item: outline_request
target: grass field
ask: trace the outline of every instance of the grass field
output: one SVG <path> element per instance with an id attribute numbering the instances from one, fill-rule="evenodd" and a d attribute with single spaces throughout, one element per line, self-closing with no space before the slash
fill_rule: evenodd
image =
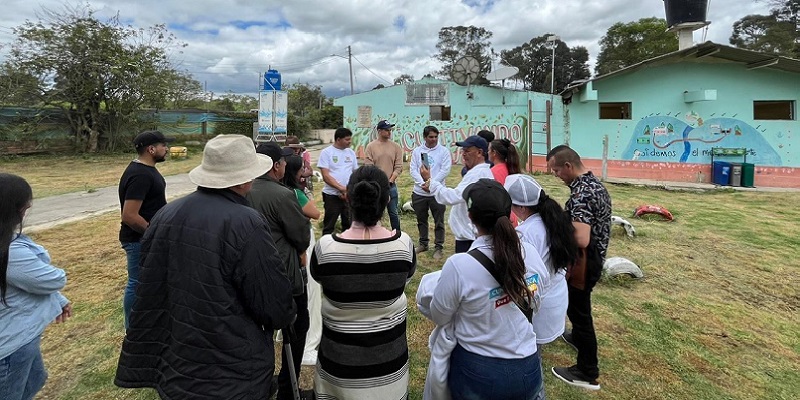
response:
<path id="1" fill-rule="evenodd" d="M 132 159 L 136 158 L 136 153 L 132 151 L 128 153 L 94 154 L 54 156 L 50 155 L 16 156 L 8 156 L 0 157 L 0 171 L 24 176 L 33 189 L 34 198 L 38 198 L 79 191 L 90 191 L 109 186 L 117 185 L 121 175 Z M 185 173 L 201 163 L 202 157 L 202 149 L 198 147 L 188 149 L 188 157 L 183 160 L 173 160 L 168 158 L 166 162 L 158 163 L 158 169 L 164 176 Z"/>
<path id="2" fill-rule="evenodd" d="M 680 192 L 621 185 L 609 185 L 616 215 L 628 217 L 637 205 L 658 204 L 669 208 L 677 219 L 671 223 L 632 219 L 639 236 L 630 239 L 615 227 L 608 255 L 628 257 L 642 267 L 646 278 L 637 281 L 625 278 L 603 279 L 593 292 L 594 314 L 598 335 L 602 391 L 592 393 L 570 387 L 553 378 L 548 368 L 572 363 L 576 354 L 560 340 L 541 348 L 547 394 L 552 399 L 795 399 L 800 391 L 800 278 L 800 223 L 800 209 L 789 204 L 800 204 L 799 193 L 715 192 Z M 66 323 L 49 327 L 41 343 L 50 377 L 39 398 L 48 399 L 157 399 L 154 390 L 119 390 L 112 383 L 123 333 L 121 299 L 126 278 L 124 254 L 117 241 L 118 217 L 112 214 L 40 232 L 34 238 L 48 249 L 55 264 L 67 270 L 69 280 L 65 293 L 74 303 L 74 318 Z M 412 360 L 411 399 L 421 399 L 428 357 L 427 338 L 432 326 L 417 310 L 413 302 L 409 306 L 408 336 Z M 413 300 L 421 276 L 442 267 L 427 254 L 419 258 L 418 272 L 405 292 Z M 568 189 L 551 176 L 536 176 L 551 196 L 561 202 L 567 199 Z M 412 213 L 401 216 L 403 229 L 416 238 L 416 224 Z M 401 200 L 410 199 L 410 178 L 406 175 L 400 178 Z M 452 253 L 452 236 L 448 236 L 446 251 Z M 455 167 L 449 182 L 459 181 Z"/>

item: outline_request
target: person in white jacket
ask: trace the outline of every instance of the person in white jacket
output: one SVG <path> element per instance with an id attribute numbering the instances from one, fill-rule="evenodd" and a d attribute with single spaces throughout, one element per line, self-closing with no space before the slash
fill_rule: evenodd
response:
<path id="1" fill-rule="evenodd" d="M 508 175 L 504 186 L 512 200 L 512 212 L 517 216 L 519 223 L 516 229 L 522 241 L 533 245 L 541 257 L 549 272 L 550 284 L 545 290 L 540 310 L 533 318 L 533 327 L 536 334 L 537 344 L 544 344 L 552 342 L 564 333 L 568 298 L 567 283 L 565 277 L 567 266 L 577 262 L 579 252 L 574 235 L 574 228 L 569 217 L 558 203 L 547 195 L 543 189 L 533 177 L 521 174 Z"/>
<path id="2" fill-rule="evenodd" d="M 454 188 L 447 188 L 444 183 L 431 179 L 431 172 L 424 165 L 420 167 L 419 172 L 425 182 L 421 187 L 433 194 L 438 203 L 452 206 L 448 221 L 455 238 L 455 253 L 467 252 L 476 238 L 476 230 L 469 217 L 466 202 L 462 196 L 465 189 L 471 184 L 483 178 L 494 179 L 489 166 L 486 162 L 486 155 L 488 151 L 488 143 L 482 138 L 478 136 L 469 136 L 464 141 L 456 142 L 456 146 L 462 147 L 462 160 L 464 165 L 468 170 L 458 185 Z"/>
<path id="3" fill-rule="evenodd" d="M 430 180 L 444 184 L 452 165 L 451 153 L 448 148 L 439 144 L 439 130 L 433 126 L 426 126 L 423 130 L 424 143 L 414 149 L 411 156 L 410 167 L 410 174 L 414 181 L 412 196 L 412 206 L 416 215 L 419 234 L 419 245 L 416 250 L 418 254 L 429 250 L 428 216 L 430 211 L 434 220 L 434 240 L 435 250 L 432 257 L 436 260 L 442 259 L 445 236 L 445 227 L 444 218 L 446 206 L 437 202 L 433 194 L 423 188 L 425 182 L 420 173 L 420 168 L 423 164 L 430 170 Z"/>

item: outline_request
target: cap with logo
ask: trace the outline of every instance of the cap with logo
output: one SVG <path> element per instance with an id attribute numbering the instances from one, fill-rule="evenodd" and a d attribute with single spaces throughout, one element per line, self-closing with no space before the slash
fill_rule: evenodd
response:
<path id="1" fill-rule="evenodd" d="M 388 123 L 386 120 L 383 120 L 379 121 L 376 127 L 377 130 L 390 130 L 396 125 Z"/>
<path id="2" fill-rule="evenodd" d="M 488 144 L 485 139 L 477 135 L 473 135 L 466 138 L 464 141 L 456 142 L 456 146 L 466 148 L 470 147 L 474 147 L 478 148 L 482 150 L 484 154 L 488 154 Z"/>

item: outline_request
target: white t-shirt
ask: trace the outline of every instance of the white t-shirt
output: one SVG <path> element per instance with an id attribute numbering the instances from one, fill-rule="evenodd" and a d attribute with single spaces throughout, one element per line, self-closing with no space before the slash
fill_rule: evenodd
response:
<path id="1" fill-rule="evenodd" d="M 452 161 L 450 152 L 448 148 L 439 144 L 432 148 L 428 148 L 424 143 L 412 151 L 410 163 L 410 174 L 414 181 L 413 193 L 422 196 L 428 197 L 433 196 L 433 193 L 424 191 L 422 188 L 423 180 L 419 171 L 422 164 L 421 158 L 423 153 L 427 155 L 430 165 L 431 181 L 437 181 L 444 185 L 445 180 L 449 173 L 452 165 Z"/>
<path id="2" fill-rule="evenodd" d="M 465 201 L 462 196 L 463 192 L 470 184 L 474 183 L 483 178 L 494 179 L 488 163 L 482 163 L 467 171 L 459 184 L 454 188 L 448 188 L 441 182 L 431 180 L 430 187 L 430 192 L 434 194 L 436 202 L 440 204 L 452 206 L 450 212 L 448 220 L 449 226 L 454 235 L 456 240 L 474 240 L 476 236 L 476 231 L 474 226 L 469 219 L 467 206 Z"/>
<path id="3" fill-rule="evenodd" d="M 507 359 L 517 359 L 531 356 L 537 351 L 536 336 L 531 324 L 513 302 L 504 294 L 498 283 L 486 269 L 473 257 L 465 252 L 449 257 L 442 268 L 442 273 L 433 295 L 430 308 L 432 320 L 436 325 L 441 326 L 452 322 L 458 344 L 468 351 L 483 356 Z M 529 287 L 534 295 L 534 305 L 538 304 L 543 293 L 543 287 L 549 286 L 549 276 L 543 263 L 535 249 L 530 244 L 522 243 L 522 249 L 526 270 L 525 277 Z M 473 243 L 470 249 L 478 248 L 492 260 L 491 236 L 480 236 Z"/>
<path id="4" fill-rule="evenodd" d="M 343 186 L 347 186 L 347 184 L 353 171 L 358 168 L 358 161 L 355 153 L 351 148 L 339 149 L 332 145 L 320 151 L 317 167 L 327 169 L 332 177 Z M 326 194 L 339 196 L 340 192 L 337 189 L 325 183 L 322 192 Z"/>
<path id="5" fill-rule="evenodd" d="M 568 289 L 564 269 L 554 274 L 551 262 L 549 240 L 544 223 L 538 214 L 533 214 L 518 225 L 516 229 L 523 242 L 532 244 L 538 252 L 547 268 L 550 279 L 550 285 L 544 288 L 540 310 L 533 318 L 533 327 L 537 337 L 537 344 L 548 344 L 562 335 L 565 329 L 565 320 L 568 303 Z"/>

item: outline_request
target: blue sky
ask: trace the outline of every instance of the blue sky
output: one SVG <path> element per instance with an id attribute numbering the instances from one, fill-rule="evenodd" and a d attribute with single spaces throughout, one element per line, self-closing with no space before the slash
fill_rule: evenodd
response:
<path id="1" fill-rule="evenodd" d="M 326 94 L 336 97 L 349 93 L 349 69 L 345 57 L 349 45 L 356 59 L 353 63 L 356 92 L 366 91 L 380 83 L 386 85 L 403 73 L 418 78 L 441 67 L 433 57 L 439 29 L 444 26 L 473 25 L 493 31 L 492 46 L 497 52 L 517 46 L 545 33 L 555 33 L 570 46 L 582 45 L 588 48 L 593 62 L 599 51 L 599 41 L 609 27 L 616 22 L 628 22 L 651 16 L 664 17 L 663 1 L 657 0 L 288 0 L 197 0 L 190 2 L 171 0 L 114 0 L 88 1 L 100 17 L 118 15 L 125 22 L 138 27 L 165 24 L 187 47 L 173 57 L 179 67 L 186 70 L 215 93 L 255 93 L 264 71 L 271 65 L 282 73 L 284 82 L 306 82 L 322 86 Z M 733 22 L 749 14 L 766 14 L 769 8 L 767 2 L 748 0 L 710 1 L 708 30 L 695 32 L 694 42 L 708 40 L 727 45 Z M 27 20 L 36 20 L 43 7 L 55 10 L 62 8 L 62 0 L 5 0 L 0 20 L 0 44 L 13 40 L 11 29 Z M 5 57 L 7 49 L 0 49 L 0 61 Z"/>

